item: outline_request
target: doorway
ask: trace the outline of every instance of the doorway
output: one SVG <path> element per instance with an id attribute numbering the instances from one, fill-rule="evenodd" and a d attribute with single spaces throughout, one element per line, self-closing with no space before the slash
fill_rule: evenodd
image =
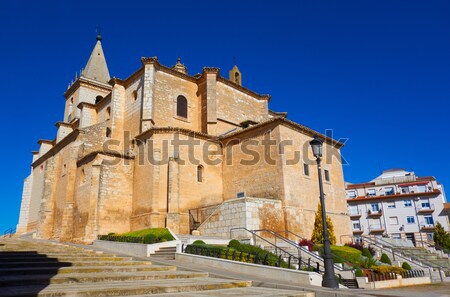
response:
<path id="1" fill-rule="evenodd" d="M 406 238 L 412 242 L 415 247 L 416 245 L 415 237 L 414 233 L 406 233 Z"/>

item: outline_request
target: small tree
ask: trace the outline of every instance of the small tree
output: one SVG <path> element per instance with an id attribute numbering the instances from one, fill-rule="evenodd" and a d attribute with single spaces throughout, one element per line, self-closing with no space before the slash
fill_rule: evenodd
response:
<path id="1" fill-rule="evenodd" d="M 409 263 L 405 262 L 402 263 L 402 268 L 406 270 L 412 270 L 411 265 L 410 267 Z"/>
<path id="2" fill-rule="evenodd" d="M 450 247 L 450 234 L 444 230 L 443 226 L 439 223 L 441 222 L 437 222 L 436 227 L 434 234 L 433 239 L 436 245 L 437 246 L 445 249 L 449 249 Z"/>
<path id="3" fill-rule="evenodd" d="M 321 205 L 319 202 L 318 206 L 318 210 L 315 217 L 314 227 L 313 232 L 311 238 L 312 241 L 317 244 L 323 244 L 324 240 L 323 235 L 322 212 L 322 210 Z M 326 221 L 328 233 L 330 241 L 330 244 L 333 245 L 336 243 L 336 238 L 334 232 L 334 228 L 330 217 L 326 215 Z"/>
<path id="4" fill-rule="evenodd" d="M 368 248 L 364 248 L 362 252 L 362 255 L 368 258 L 372 258 L 372 254 L 370 252 Z"/>

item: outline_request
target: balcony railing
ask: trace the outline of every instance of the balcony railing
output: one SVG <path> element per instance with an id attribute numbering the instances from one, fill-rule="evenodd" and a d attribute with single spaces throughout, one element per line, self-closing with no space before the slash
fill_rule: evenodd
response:
<path id="1" fill-rule="evenodd" d="M 434 223 L 430 224 L 425 222 L 421 222 L 423 223 L 420 223 L 420 228 L 423 230 L 434 230 L 436 228 Z"/>
<path id="2" fill-rule="evenodd" d="M 374 225 L 369 225 L 369 233 L 385 232 L 385 228 L 383 224 L 372 224 Z"/>
<path id="3" fill-rule="evenodd" d="M 363 214 L 362 213 L 360 209 L 356 210 L 352 210 L 349 215 L 351 216 L 349 217 L 359 217 Z"/>
<path id="4" fill-rule="evenodd" d="M 381 216 L 382 214 L 382 209 L 378 209 L 380 210 L 368 210 L 367 215 L 370 216 Z"/>
<path id="5" fill-rule="evenodd" d="M 417 212 L 420 213 L 430 213 L 434 212 L 435 209 L 434 204 L 430 204 L 429 206 L 425 206 L 419 205 L 417 207 Z"/>
<path id="6" fill-rule="evenodd" d="M 361 226 L 357 227 L 353 226 L 353 233 L 363 233 L 364 231 L 364 230 L 363 226 Z"/>

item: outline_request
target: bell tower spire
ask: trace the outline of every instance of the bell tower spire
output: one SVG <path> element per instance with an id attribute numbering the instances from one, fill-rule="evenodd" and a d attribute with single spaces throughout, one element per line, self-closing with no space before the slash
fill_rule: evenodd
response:
<path id="1" fill-rule="evenodd" d="M 96 44 L 91 54 L 86 66 L 81 73 L 81 77 L 82 77 L 105 83 L 109 82 L 110 76 L 105 57 L 103 51 L 101 43 L 102 37 L 99 29 L 97 29 Z"/>

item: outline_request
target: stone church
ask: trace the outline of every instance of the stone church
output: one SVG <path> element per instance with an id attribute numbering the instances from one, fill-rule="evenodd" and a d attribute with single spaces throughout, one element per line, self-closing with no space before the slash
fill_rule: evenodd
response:
<path id="1" fill-rule="evenodd" d="M 231 228 L 242 227 L 253 229 L 289 230 L 301 236 L 310 238 L 319 199 L 317 167 L 308 142 L 316 136 L 324 141 L 323 175 L 327 211 L 333 222 L 338 240 L 351 234 L 340 153 L 342 143 L 302 125 L 287 119 L 287 113 L 271 111 L 268 106 L 271 96 L 257 93 L 245 87 L 243 76 L 236 65 L 230 70 L 227 78 L 216 67 L 204 67 L 201 73 L 190 75 L 179 59 L 173 67 L 164 66 L 154 57 L 141 58 L 142 66 L 125 79 L 111 78 L 102 47 L 101 36 L 97 36 L 97 41 L 85 68 L 64 93 L 65 103 L 63 120 L 55 124 L 57 130 L 55 139 L 38 141 L 39 150 L 32 152 L 31 174 L 25 179 L 17 234 L 33 233 L 39 238 L 90 243 L 100 234 L 119 233 L 153 227 L 167 227 L 177 234 L 190 234 L 194 229 L 205 235 L 228 236 Z"/>

